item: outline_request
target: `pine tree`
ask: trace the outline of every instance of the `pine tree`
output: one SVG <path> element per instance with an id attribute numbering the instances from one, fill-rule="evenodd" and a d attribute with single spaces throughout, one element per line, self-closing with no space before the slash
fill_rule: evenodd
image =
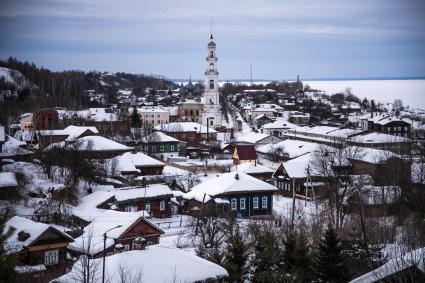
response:
<path id="1" fill-rule="evenodd" d="M 283 262 L 284 260 L 284 269 L 288 272 L 294 271 L 297 267 L 296 266 L 296 256 L 297 258 L 296 252 L 297 254 L 296 247 L 296 239 L 294 233 L 290 232 L 286 237 L 284 241 Z"/>
<path id="2" fill-rule="evenodd" d="M 382 246 L 376 245 L 372 245 L 360 237 L 357 237 L 352 240 L 344 242 L 345 249 L 347 253 L 347 261 L 353 274 L 359 276 L 368 272 L 376 268 L 382 264 L 385 259 L 381 251 Z"/>
<path id="3" fill-rule="evenodd" d="M 303 233 L 299 233 L 297 237 L 296 246 L 296 266 L 297 268 L 295 272 L 296 277 L 298 282 L 309 282 L 313 281 L 314 277 L 312 266 L 311 253 L 309 245 L 308 245 L 306 237 Z"/>
<path id="4" fill-rule="evenodd" d="M 346 264 L 346 259 L 342 252 L 342 247 L 341 243 L 338 239 L 337 235 L 335 231 L 332 227 L 328 227 L 328 228 L 325 232 L 323 237 L 319 243 L 318 248 L 316 259 L 316 273 L 321 282 L 347 282 L 350 278 L 350 274 Z"/>
<path id="5" fill-rule="evenodd" d="M 8 212 L 2 217 L 0 219 L 0 282 L 15 282 L 16 280 L 15 263 L 12 257 L 6 255 L 6 251 L 5 242 L 10 235 L 14 231 L 10 229 L 7 231 L 5 231 L 5 221 L 6 223 Z"/>
<path id="6" fill-rule="evenodd" d="M 140 128 L 141 126 L 140 116 L 139 115 L 136 107 L 133 107 L 133 110 L 131 116 L 131 126 L 134 128 Z"/>
<path id="7" fill-rule="evenodd" d="M 227 270 L 229 274 L 229 282 L 234 282 L 241 283 L 245 281 L 247 271 L 246 268 L 246 264 L 248 253 L 247 254 L 248 248 L 241 234 L 238 226 L 236 226 L 234 233 L 230 236 L 228 241 L 226 257 L 224 266 Z"/>
<path id="8" fill-rule="evenodd" d="M 272 231 L 264 231 L 261 236 L 257 239 L 255 247 L 255 256 L 252 262 L 253 273 L 252 282 L 279 282 L 281 278 L 281 253 L 276 237 Z"/>

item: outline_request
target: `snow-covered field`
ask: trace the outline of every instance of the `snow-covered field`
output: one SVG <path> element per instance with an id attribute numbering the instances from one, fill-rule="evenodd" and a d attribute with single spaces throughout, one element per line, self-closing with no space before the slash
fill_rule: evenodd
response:
<path id="1" fill-rule="evenodd" d="M 414 108 L 421 108 L 425 109 L 425 80 L 356 80 L 350 81 L 303 81 L 304 85 L 308 84 L 311 88 L 323 90 L 330 94 L 343 91 L 349 86 L 354 94 L 362 99 L 365 97 L 369 99 L 373 99 L 379 102 L 388 103 L 386 102 L 392 103 L 397 98 L 401 99 L 404 105 L 408 105 Z"/>

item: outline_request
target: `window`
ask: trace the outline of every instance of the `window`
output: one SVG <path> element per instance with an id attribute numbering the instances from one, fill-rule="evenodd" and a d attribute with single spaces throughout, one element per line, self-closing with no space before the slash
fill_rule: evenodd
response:
<path id="1" fill-rule="evenodd" d="M 56 248 L 56 250 L 50 250 L 45 252 L 45 265 L 53 265 L 58 263 L 59 261 L 59 252 Z"/>
<path id="2" fill-rule="evenodd" d="M 259 198 L 258 197 L 254 197 L 253 200 L 253 207 L 254 209 L 258 209 L 259 207 Z"/>
<path id="3" fill-rule="evenodd" d="M 174 145 L 170 145 L 170 150 L 173 151 L 174 151 Z"/>
<path id="4" fill-rule="evenodd" d="M 213 71 L 214 69 L 214 64 L 212 63 L 210 63 L 210 71 Z"/>
<path id="5" fill-rule="evenodd" d="M 268 200 L 267 196 L 263 196 L 262 199 L 262 208 L 267 208 L 268 206 Z"/>
<path id="6" fill-rule="evenodd" d="M 406 125 L 404 128 L 404 131 L 408 131 L 408 127 Z"/>
<path id="7" fill-rule="evenodd" d="M 156 146 L 152 146 L 152 152 L 156 152 Z"/>
<path id="8" fill-rule="evenodd" d="M 210 89 L 214 89 L 214 80 L 210 80 L 209 84 L 210 88 Z"/>
<path id="9" fill-rule="evenodd" d="M 160 114 L 157 114 L 157 118 L 160 118 Z"/>
<path id="10" fill-rule="evenodd" d="M 125 212 L 134 212 L 135 210 L 133 206 L 132 205 L 128 205 L 126 206 L 125 207 Z"/>
<path id="11" fill-rule="evenodd" d="M 124 245 L 124 249 L 125 251 L 129 251 L 130 250 L 130 246 L 131 245 L 128 244 Z"/>
<path id="12" fill-rule="evenodd" d="M 163 152 L 164 150 L 164 146 L 160 146 L 160 151 Z"/>
<path id="13" fill-rule="evenodd" d="M 237 210 L 237 200 L 238 199 L 235 198 L 231 199 L 231 210 Z"/>
<path id="14" fill-rule="evenodd" d="M 160 202 L 160 211 L 164 211 L 165 209 L 165 201 L 163 200 L 161 201 Z"/>
<path id="15" fill-rule="evenodd" d="M 245 198 L 241 198 L 240 201 L 240 208 L 241 210 L 245 210 L 246 199 Z"/>
<path id="16" fill-rule="evenodd" d="M 147 212 L 150 212 L 151 210 L 151 204 L 150 203 L 146 203 L 145 205 L 145 209 L 143 209 Z"/>
<path id="17" fill-rule="evenodd" d="M 213 126 L 213 122 L 215 121 L 211 120 L 210 121 L 210 126 Z"/>
<path id="18" fill-rule="evenodd" d="M 398 127 L 398 131 L 401 131 L 401 127 Z"/>

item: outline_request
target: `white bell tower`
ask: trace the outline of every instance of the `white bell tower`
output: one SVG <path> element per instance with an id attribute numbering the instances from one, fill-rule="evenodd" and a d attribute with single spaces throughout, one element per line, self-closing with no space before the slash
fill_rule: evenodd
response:
<path id="1" fill-rule="evenodd" d="M 222 116 L 220 104 L 219 99 L 219 93 L 218 76 L 219 74 L 217 66 L 216 48 L 216 44 L 213 40 L 213 36 L 211 31 L 210 41 L 207 48 L 208 52 L 208 55 L 206 59 L 207 63 L 207 67 L 205 73 L 205 91 L 203 99 L 204 106 L 202 114 L 202 124 L 211 126 L 216 127 L 222 125 Z"/>

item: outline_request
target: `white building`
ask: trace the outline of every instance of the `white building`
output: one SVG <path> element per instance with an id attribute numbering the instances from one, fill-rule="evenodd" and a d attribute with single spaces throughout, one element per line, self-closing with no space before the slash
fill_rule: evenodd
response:
<path id="1" fill-rule="evenodd" d="M 218 75 L 216 51 L 216 44 L 213 40 L 212 33 L 210 37 L 210 41 L 208 44 L 208 55 L 206 59 L 207 63 L 207 68 L 205 72 L 205 91 L 203 99 L 204 106 L 201 117 L 202 123 L 204 125 L 208 125 L 214 127 L 221 126 L 222 122 L 222 115 L 219 100 L 219 94 Z"/>

